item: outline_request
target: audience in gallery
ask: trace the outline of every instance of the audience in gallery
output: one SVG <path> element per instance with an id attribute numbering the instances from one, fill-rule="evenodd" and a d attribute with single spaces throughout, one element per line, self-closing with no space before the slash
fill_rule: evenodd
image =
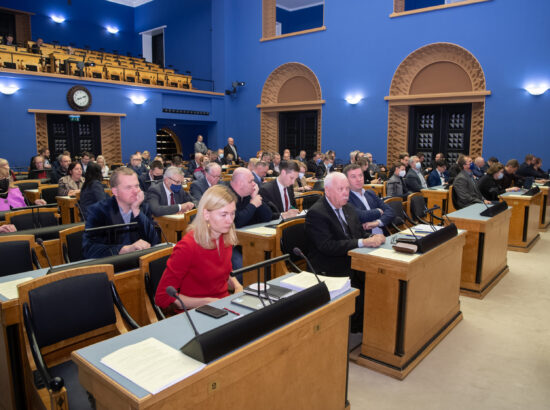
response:
<path id="1" fill-rule="evenodd" d="M 89 207 L 98 202 L 109 199 L 109 195 L 105 191 L 105 187 L 102 182 L 103 180 L 103 175 L 101 170 L 101 166 L 97 163 L 89 163 L 84 178 L 84 182 L 81 189 L 80 196 L 80 210 L 83 214 L 84 220 L 86 219 L 87 211 Z"/>
<path id="2" fill-rule="evenodd" d="M 144 202 L 145 194 L 139 187 L 137 175 L 133 169 L 126 167 L 120 167 L 113 172 L 110 178 L 110 185 L 113 196 L 87 208 L 86 229 L 121 224 L 137 223 L 137 229 L 128 228 L 114 231 L 104 230 L 93 232 L 85 232 L 83 236 L 83 245 L 82 250 L 84 258 L 97 258 L 127 253 L 133 251 L 146 249 L 158 243 L 159 239 L 152 220 L 149 206 Z"/>
<path id="3" fill-rule="evenodd" d="M 239 157 L 236 145 L 234 143 L 234 139 L 230 137 L 227 140 L 227 144 L 224 148 L 224 159 L 225 157 L 228 162 L 230 154 L 232 156 L 232 160 L 241 162 L 241 158 Z M 228 165 L 230 165 L 229 162 Z"/>
<path id="4" fill-rule="evenodd" d="M 194 152 L 196 153 L 200 153 L 204 155 L 207 153 L 208 149 L 206 145 L 203 141 L 203 136 L 199 134 L 197 137 L 197 141 L 194 144 Z"/>
<path id="5" fill-rule="evenodd" d="M 73 196 L 80 191 L 85 180 L 82 176 L 83 173 L 81 164 L 78 162 L 73 162 L 68 166 L 67 175 L 59 179 L 58 184 L 59 184 L 58 191 L 58 196 Z"/>
<path id="6" fill-rule="evenodd" d="M 176 214 L 182 214 L 194 208 L 195 205 L 190 195 L 183 189 L 184 179 L 184 175 L 180 168 L 173 166 L 166 169 L 164 173 L 162 182 L 157 183 L 150 186 L 146 193 L 146 200 L 154 216 L 160 216 Z"/>
<path id="7" fill-rule="evenodd" d="M 155 303 L 168 314 L 178 313 L 182 311 L 183 307 L 177 299 L 166 295 L 166 288 L 172 285 L 177 291 L 179 296 L 187 308 L 195 308 L 206 304 L 229 295 L 229 288 L 236 292 L 241 292 L 243 288 L 236 278 L 229 276 L 232 269 L 231 259 L 233 246 L 237 245 L 237 236 L 235 230 L 236 198 L 233 192 L 225 186 L 216 185 L 209 188 L 204 194 L 199 203 L 196 217 L 190 225 L 186 234 L 177 244 L 167 262 L 166 268 L 158 285 L 155 297 Z"/>

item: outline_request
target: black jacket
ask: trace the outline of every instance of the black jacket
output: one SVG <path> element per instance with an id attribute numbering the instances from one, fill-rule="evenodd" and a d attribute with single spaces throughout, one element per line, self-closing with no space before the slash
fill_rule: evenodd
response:
<path id="1" fill-rule="evenodd" d="M 267 202 L 270 207 L 274 212 L 272 218 L 275 219 L 279 217 L 282 212 L 284 212 L 284 205 L 280 193 L 276 179 L 263 184 L 260 189 L 259 194 L 261 195 L 264 202 Z M 292 186 L 287 188 L 287 191 L 289 199 L 289 203 L 290 207 L 297 208 L 297 207 Z"/>
<path id="2" fill-rule="evenodd" d="M 234 191 L 230 184 L 228 186 L 233 192 L 237 198 L 236 207 L 236 211 L 234 223 L 236 228 L 240 228 L 246 226 L 269 221 L 272 219 L 272 212 L 269 206 L 264 202 L 257 208 L 250 203 L 251 196 L 241 197 Z"/>
<path id="3" fill-rule="evenodd" d="M 80 196 L 80 208 L 84 215 L 84 218 L 86 218 L 88 208 L 96 203 L 111 198 L 104 190 L 104 186 L 100 181 L 95 180 L 85 186 L 81 191 Z"/>
<path id="4" fill-rule="evenodd" d="M 170 205 L 167 198 L 164 185 L 162 181 L 150 187 L 146 194 L 146 200 L 154 216 L 161 216 L 174 214 L 179 211 L 179 204 L 189 202 L 193 202 L 193 200 L 189 194 L 182 188 L 179 193 L 174 193 L 174 197 L 175 205 Z"/>
<path id="5" fill-rule="evenodd" d="M 496 180 L 494 179 L 493 175 L 486 174 L 480 178 L 477 183 L 479 190 L 484 198 L 491 201 L 499 201 L 499 195 L 500 195 L 506 192 L 506 190 L 498 185 Z"/>

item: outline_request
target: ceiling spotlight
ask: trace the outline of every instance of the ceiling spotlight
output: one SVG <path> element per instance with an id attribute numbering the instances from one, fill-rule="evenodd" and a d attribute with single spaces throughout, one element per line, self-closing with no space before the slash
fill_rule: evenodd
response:
<path id="1" fill-rule="evenodd" d="M 106 26 L 107 31 L 112 34 L 116 34 L 120 31 L 119 30 L 117 27 L 113 26 Z"/>
<path id="2" fill-rule="evenodd" d="M 65 17 L 64 17 L 60 15 L 52 15 L 50 16 L 53 21 L 57 23 L 62 23 L 66 20 Z"/>

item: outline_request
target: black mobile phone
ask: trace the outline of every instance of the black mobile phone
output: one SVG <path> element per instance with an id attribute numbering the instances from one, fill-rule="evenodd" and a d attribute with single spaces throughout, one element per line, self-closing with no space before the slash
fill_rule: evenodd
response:
<path id="1" fill-rule="evenodd" d="M 212 306 L 208 305 L 204 305 L 200 307 L 194 310 L 196 310 L 196 311 L 204 314 L 217 319 L 227 315 L 229 313 L 228 312 L 222 309 L 216 308 Z"/>

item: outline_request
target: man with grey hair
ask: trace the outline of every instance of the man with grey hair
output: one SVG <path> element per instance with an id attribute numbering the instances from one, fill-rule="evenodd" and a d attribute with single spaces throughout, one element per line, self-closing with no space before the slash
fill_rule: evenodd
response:
<path id="1" fill-rule="evenodd" d="M 350 250 L 360 247 L 378 247 L 385 242 L 385 236 L 380 234 L 370 235 L 363 229 L 354 206 L 348 204 L 350 189 L 349 182 L 345 175 L 339 172 L 332 172 L 325 179 L 325 196 L 320 198 L 308 211 L 306 215 L 305 231 L 309 246 L 308 253 L 311 263 L 316 270 L 330 276 L 351 276 L 351 285 L 363 291 L 364 287 L 364 275 L 351 269 L 351 257 L 347 254 Z M 352 332 L 358 332 L 362 330 L 363 296 L 356 298 L 356 309 L 352 319 Z"/>
<path id="2" fill-rule="evenodd" d="M 215 162 L 211 162 L 206 165 L 205 172 L 205 177 L 193 182 L 190 188 L 190 192 L 191 196 L 196 203 L 198 203 L 202 197 L 205 191 L 210 187 L 219 183 L 222 171 L 220 165 Z"/>
<path id="3" fill-rule="evenodd" d="M 425 179 L 421 171 L 421 163 L 419 160 L 418 156 L 411 156 L 408 161 L 410 168 L 407 173 L 405 178 L 405 182 L 409 191 L 414 192 L 419 192 L 423 189 L 428 189 L 427 184 Z"/>
<path id="4" fill-rule="evenodd" d="M 199 134 L 197 137 L 197 140 L 194 145 L 194 152 L 197 153 L 197 152 L 203 154 L 203 155 L 207 153 L 208 149 L 206 145 L 204 144 L 203 140 L 203 136 Z"/>
<path id="5" fill-rule="evenodd" d="M 188 167 L 188 171 L 190 175 L 193 175 L 196 168 L 197 169 L 200 165 L 200 163 L 203 156 L 203 154 L 197 152 L 197 153 L 194 154 L 194 159 L 189 162 Z"/>
<path id="6" fill-rule="evenodd" d="M 62 154 L 58 156 L 57 162 L 58 166 L 54 167 L 51 178 L 52 183 L 56 183 L 60 180 L 59 179 L 67 175 L 68 169 L 69 166 L 71 162 L 71 157 L 68 155 Z"/>
<path id="7" fill-rule="evenodd" d="M 165 171 L 162 183 L 159 183 L 150 187 L 146 194 L 147 203 L 148 203 L 154 216 L 161 216 L 187 212 L 195 206 L 191 197 L 183 188 L 184 176 L 180 168 L 172 166 Z"/>

